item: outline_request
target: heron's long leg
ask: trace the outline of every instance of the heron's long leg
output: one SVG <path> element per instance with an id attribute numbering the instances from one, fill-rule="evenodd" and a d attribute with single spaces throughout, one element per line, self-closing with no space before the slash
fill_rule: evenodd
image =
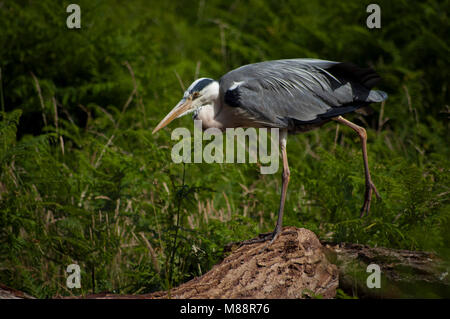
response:
<path id="1" fill-rule="evenodd" d="M 281 232 L 283 216 L 285 200 L 286 200 L 287 189 L 290 177 L 290 172 L 288 163 L 286 146 L 287 140 L 287 130 L 281 130 L 279 139 L 280 145 L 280 149 L 283 163 L 282 182 L 282 186 L 280 202 L 278 213 L 278 217 L 276 225 L 274 231 L 269 233 L 261 234 L 256 238 L 244 241 L 240 244 L 251 244 L 255 243 L 264 242 L 270 240 L 269 244 L 263 248 L 263 250 L 273 243 L 280 233 Z"/>
<path id="2" fill-rule="evenodd" d="M 288 185 L 290 177 L 290 172 L 288 162 L 286 146 L 286 132 L 280 138 L 280 147 L 282 158 L 283 163 L 282 182 L 282 188 L 279 208 L 278 215 L 277 223 L 274 232 L 274 236 L 271 241 L 271 244 L 279 234 L 281 230 L 285 203 Z"/>
<path id="3" fill-rule="evenodd" d="M 367 138 L 366 130 L 364 128 L 357 125 L 345 119 L 341 115 L 332 119 L 347 126 L 351 128 L 358 133 L 360 137 L 364 164 L 365 174 L 365 200 L 363 205 L 361 209 L 361 218 L 365 213 L 369 213 L 372 194 L 372 189 L 378 198 L 381 198 L 376 188 L 371 179 L 368 163 L 367 148 L 366 142 Z"/>

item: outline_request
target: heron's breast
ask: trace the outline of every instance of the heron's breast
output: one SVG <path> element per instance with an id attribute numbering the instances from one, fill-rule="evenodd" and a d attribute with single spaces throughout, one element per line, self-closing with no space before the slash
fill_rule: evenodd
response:
<path id="1" fill-rule="evenodd" d="M 202 121 L 202 129 L 214 128 L 218 128 L 223 131 L 227 128 L 250 127 L 267 127 L 267 125 L 263 125 L 260 121 L 244 109 L 237 107 L 231 107 L 227 105 L 213 107 L 212 105 L 208 105 L 202 107 L 199 111 L 195 119 Z"/>
<path id="2" fill-rule="evenodd" d="M 202 127 L 204 130 L 210 128 L 215 128 L 224 129 L 224 123 L 219 120 L 216 119 L 216 112 L 214 111 L 214 107 L 211 105 L 205 105 L 199 110 L 197 115 L 194 120 L 201 120 L 202 122 Z"/>

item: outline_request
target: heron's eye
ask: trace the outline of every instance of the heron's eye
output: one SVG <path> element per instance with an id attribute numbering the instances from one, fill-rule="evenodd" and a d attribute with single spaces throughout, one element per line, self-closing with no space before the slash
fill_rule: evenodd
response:
<path id="1" fill-rule="evenodd" d="M 192 98 L 195 99 L 198 97 L 199 97 L 200 93 L 199 95 L 199 92 L 195 92 L 192 94 Z"/>

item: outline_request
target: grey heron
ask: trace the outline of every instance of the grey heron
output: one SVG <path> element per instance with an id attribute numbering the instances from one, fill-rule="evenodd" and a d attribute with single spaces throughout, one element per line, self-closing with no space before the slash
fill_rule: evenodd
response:
<path id="1" fill-rule="evenodd" d="M 246 243 L 262 242 L 268 240 L 272 243 L 281 231 L 284 207 L 290 175 L 286 146 L 288 133 L 305 132 L 319 127 L 332 120 L 352 128 L 360 136 L 365 174 L 365 200 L 360 212 L 361 217 L 369 212 L 373 192 L 380 197 L 370 175 L 366 143 L 367 137 L 365 129 L 345 119 L 343 115 L 365 107 L 374 102 L 381 102 L 388 98 L 384 91 L 372 90 L 381 78 L 372 68 L 362 68 L 350 63 L 329 61 L 316 59 L 286 59 L 249 64 L 228 72 L 217 81 L 209 78 L 202 78 L 195 80 L 184 93 L 183 98 L 155 128 L 153 134 L 167 125 L 174 119 L 194 112 L 193 118 L 201 120 L 203 129 L 213 127 L 221 129 L 243 127 L 251 127 L 280 128 L 279 143 L 283 163 L 281 195 L 276 226 L 273 232 L 262 235 Z"/>

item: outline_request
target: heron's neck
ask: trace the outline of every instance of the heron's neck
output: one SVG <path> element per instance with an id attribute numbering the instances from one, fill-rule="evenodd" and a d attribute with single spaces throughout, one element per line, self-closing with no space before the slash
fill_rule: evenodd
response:
<path id="1" fill-rule="evenodd" d="M 218 81 L 212 81 L 203 91 L 203 105 L 199 110 L 196 119 L 202 121 L 202 129 L 217 128 L 223 130 L 230 124 L 226 116 L 224 115 L 223 108 L 220 97 L 220 86 Z"/>
<path id="2" fill-rule="evenodd" d="M 202 121 L 202 129 L 214 128 L 218 128 L 222 130 L 225 129 L 223 121 L 222 122 L 220 118 L 221 104 L 218 98 L 214 100 L 209 104 L 203 105 L 198 114 L 196 119 Z"/>

